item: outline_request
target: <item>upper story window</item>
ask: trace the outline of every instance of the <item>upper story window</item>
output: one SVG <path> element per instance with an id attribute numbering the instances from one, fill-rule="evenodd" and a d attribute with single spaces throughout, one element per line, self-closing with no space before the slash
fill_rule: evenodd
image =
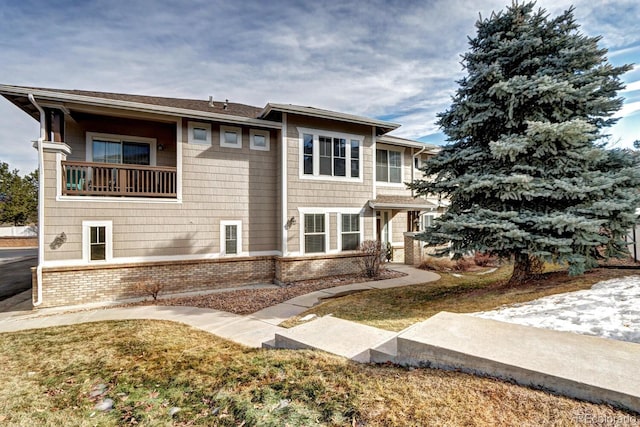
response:
<path id="1" fill-rule="evenodd" d="M 361 136 L 342 134 L 326 131 L 299 128 L 300 136 L 300 178 L 315 178 L 325 179 L 329 178 L 348 179 L 356 179 L 361 180 L 361 148 L 364 138 Z"/>
<path id="2" fill-rule="evenodd" d="M 230 148 L 242 148 L 242 129 L 239 127 L 224 126 L 220 126 L 220 146 Z"/>
<path id="3" fill-rule="evenodd" d="M 145 165 L 155 165 L 156 143 L 156 139 L 128 136 L 101 134 L 87 132 L 87 151 L 86 155 L 87 161 L 98 163 L 126 164 Z"/>
<path id="4" fill-rule="evenodd" d="M 188 144 L 194 144 L 211 145 L 211 125 L 206 123 L 192 122 L 188 122 Z"/>
<path id="5" fill-rule="evenodd" d="M 397 183 L 402 183 L 402 152 L 383 149 L 376 149 L 376 181 L 380 182 Z"/>
<path id="6" fill-rule="evenodd" d="M 268 131 L 250 129 L 250 149 L 255 150 L 270 151 L 270 132 Z"/>

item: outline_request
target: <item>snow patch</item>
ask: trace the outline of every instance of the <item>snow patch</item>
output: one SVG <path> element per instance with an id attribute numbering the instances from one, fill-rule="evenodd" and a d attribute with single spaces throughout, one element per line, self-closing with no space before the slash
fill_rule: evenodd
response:
<path id="1" fill-rule="evenodd" d="M 529 302 L 502 307 L 492 311 L 473 313 L 474 316 L 489 319 L 554 330 L 572 332 L 631 342 L 640 343 L 640 276 L 632 276 L 619 279 L 613 279 L 597 283 L 591 289 L 549 296 Z"/>

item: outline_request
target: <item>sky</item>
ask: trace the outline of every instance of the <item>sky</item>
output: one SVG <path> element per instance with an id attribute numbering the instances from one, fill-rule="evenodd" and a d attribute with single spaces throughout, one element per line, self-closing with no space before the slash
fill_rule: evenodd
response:
<path id="1" fill-rule="evenodd" d="M 0 0 L 0 84 L 87 90 L 201 99 L 214 98 L 264 107 L 268 102 L 299 104 L 392 121 L 402 125 L 393 135 L 439 144 L 445 139 L 435 123 L 437 113 L 446 111 L 457 88 L 456 81 L 465 75 L 459 56 L 468 50 L 468 37 L 476 35 L 474 25 L 480 13 L 484 18 L 510 4 L 511 0 L 364 0 L 308 1 L 128 0 L 64 1 L 55 0 Z M 609 49 L 609 61 L 614 65 L 640 62 L 639 0 L 539 0 L 536 4 L 555 16 L 574 4 L 576 19 L 587 36 L 602 35 L 601 46 Z M 0 160 L 26 174 L 37 167 L 37 155 L 30 142 L 38 137 L 38 123 L 4 99 L 0 97 Z M 640 138 L 640 64 L 622 77 L 628 88 L 619 94 L 626 99 L 617 124 L 609 130 L 613 147 L 631 147 L 633 141 Z"/>

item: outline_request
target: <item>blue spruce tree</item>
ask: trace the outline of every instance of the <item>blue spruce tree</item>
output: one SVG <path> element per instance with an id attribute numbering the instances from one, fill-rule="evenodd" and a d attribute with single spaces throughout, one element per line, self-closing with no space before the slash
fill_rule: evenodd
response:
<path id="1" fill-rule="evenodd" d="M 409 184 L 419 194 L 450 198 L 450 208 L 433 226 L 418 237 L 431 245 L 445 247 L 439 253 L 459 257 L 474 250 L 513 259 L 515 268 L 509 284 L 515 285 L 525 281 L 541 268 L 542 261 L 567 262 L 570 274 L 579 274 L 595 266 L 599 253 L 609 256 L 620 256 L 627 250 L 623 238 L 636 221 L 640 175 L 632 157 L 622 150 L 606 150 L 604 129 L 616 122 L 612 116 L 623 104 L 616 92 L 624 87 L 619 78 L 630 66 L 615 67 L 608 63 L 605 49 L 598 47 L 599 37 L 588 37 L 580 33 L 571 9 L 553 18 L 530 2 L 511 6 L 476 23 L 477 35 L 469 40 L 470 50 L 462 56 L 467 75 L 461 79 L 450 108 L 439 115 L 439 123 L 448 138 L 448 144 L 422 168 L 427 178 Z"/>

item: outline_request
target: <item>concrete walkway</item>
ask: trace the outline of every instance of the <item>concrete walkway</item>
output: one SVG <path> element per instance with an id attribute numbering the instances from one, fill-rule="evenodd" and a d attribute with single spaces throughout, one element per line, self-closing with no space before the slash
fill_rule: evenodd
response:
<path id="1" fill-rule="evenodd" d="M 391 264 L 389 268 L 407 274 L 403 277 L 333 287 L 294 298 L 285 302 L 265 309 L 248 316 L 243 316 L 216 310 L 177 306 L 141 306 L 106 308 L 102 306 L 81 306 L 30 310 L 30 293 L 25 292 L 0 307 L 0 333 L 100 321 L 134 319 L 143 319 L 166 320 L 180 322 L 247 346 L 259 348 L 266 342 L 272 340 L 277 333 L 285 330 L 277 326 L 283 321 L 302 312 L 328 298 L 365 290 L 391 288 L 429 282 L 439 279 L 439 275 L 402 264 Z"/>

